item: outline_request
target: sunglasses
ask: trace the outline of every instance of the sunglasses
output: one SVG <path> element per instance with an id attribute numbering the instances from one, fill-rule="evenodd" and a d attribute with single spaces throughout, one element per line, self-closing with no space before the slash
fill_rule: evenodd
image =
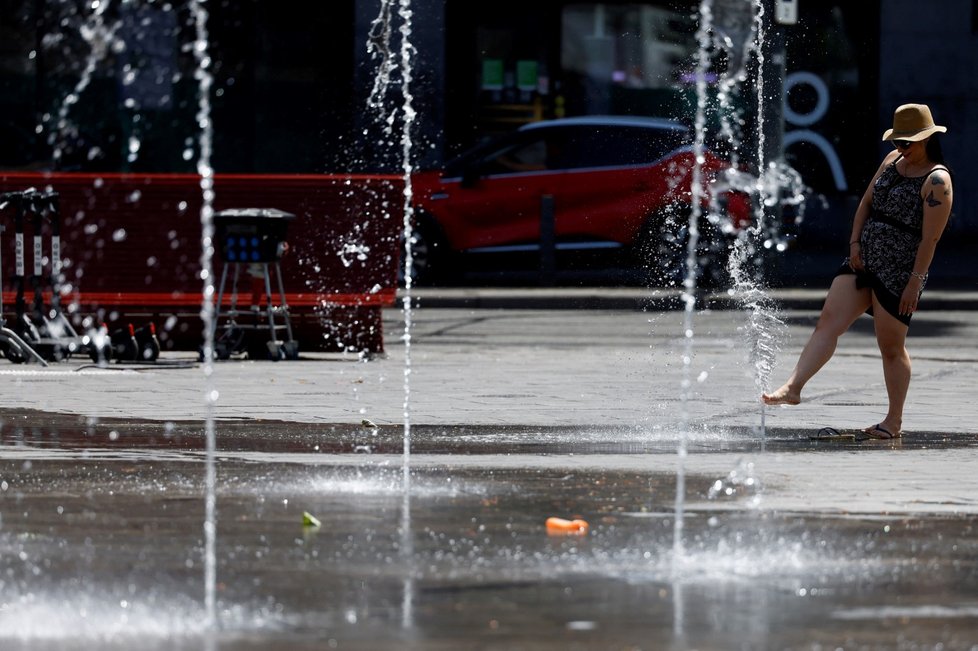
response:
<path id="1" fill-rule="evenodd" d="M 900 139 L 892 140 L 893 145 L 898 149 L 901 150 L 909 148 L 913 143 L 913 141 Z"/>

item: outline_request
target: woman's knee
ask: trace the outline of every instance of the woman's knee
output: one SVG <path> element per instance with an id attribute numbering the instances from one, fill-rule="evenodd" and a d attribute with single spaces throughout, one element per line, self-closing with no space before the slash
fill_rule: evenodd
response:
<path id="1" fill-rule="evenodd" d="M 824 308 L 815 326 L 815 330 L 821 334 L 829 336 L 839 337 L 847 331 L 855 319 L 850 313 L 840 311 L 829 308 Z"/>
<path id="2" fill-rule="evenodd" d="M 905 358 L 908 354 L 905 346 L 908 326 L 887 312 L 878 302 L 874 302 L 874 329 L 879 349 L 884 358 L 894 359 Z"/>
<path id="3" fill-rule="evenodd" d="M 836 336 L 841 336 L 861 314 L 865 312 L 871 305 L 871 295 L 868 288 L 858 288 L 855 283 L 855 276 L 838 276 L 833 282 L 823 307 L 816 327 Z"/>
<path id="4" fill-rule="evenodd" d="M 909 357 L 905 344 L 906 338 L 898 332 L 881 332 L 877 331 L 877 342 L 880 353 L 884 360 L 899 360 Z"/>
<path id="5" fill-rule="evenodd" d="M 909 361 L 909 354 L 905 347 L 901 345 L 886 345 L 881 343 L 879 349 L 882 359 L 886 362 Z"/>

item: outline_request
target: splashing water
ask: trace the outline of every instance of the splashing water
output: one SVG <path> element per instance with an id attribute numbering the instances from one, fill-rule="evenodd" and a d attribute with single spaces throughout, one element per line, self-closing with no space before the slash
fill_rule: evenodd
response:
<path id="1" fill-rule="evenodd" d="M 765 96 L 765 30 L 766 12 L 763 2 L 756 0 L 752 3 L 753 14 L 751 46 L 756 54 L 756 86 L 757 124 L 756 165 L 758 172 L 756 179 L 733 175 L 728 180 L 731 186 L 743 189 L 755 197 L 754 223 L 737 237 L 730 256 L 728 270 L 733 283 L 731 292 L 748 316 L 742 330 L 747 351 L 747 359 L 758 395 L 768 389 L 769 381 L 786 328 L 775 303 L 764 290 L 760 263 L 768 250 L 782 251 L 787 247 L 780 233 L 780 224 L 768 218 L 768 213 L 785 205 L 791 205 L 800 208 L 804 205 L 804 186 L 798 173 L 782 161 L 766 161 Z M 766 412 L 764 402 L 760 402 L 760 419 L 759 428 L 763 442 L 766 438 Z"/>
<path id="2" fill-rule="evenodd" d="M 742 460 L 725 478 L 716 480 L 709 490 L 707 495 L 710 500 L 716 500 L 720 498 L 748 497 L 748 506 L 755 507 L 759 505 L 761 497 L 762 485 L 760 479 L 756 476 L 753 462 Z"/>
<path id="3" fill-rule="evenodd" d="M 201 309 L 204 343 L 204 396 L 207 406 L 206 433 L 204 581 L 206 626 L 209 630 L 216 626 L 216 486 L 214 410 L 218 392 L 213 384 L 213 325 L 215 316 L 213 270 L 213 171 L 211 164 L 213 133 L 211 121 L 210 91 L 213 84 L 207 25 L 208 15 L 205 0 L 192 0 L 189 6 L 195 31 L 193 53 L 197 66 L 195 77 L 198 83 L 198 102 L 196 121 L 199 144 L 197 167 L 202 195 L 201 222 L 201 279 L 204 285 Z M 52 147 L 52 158 L 55 168 L 61 164 L 70 138 L 79 134 L 69 119 L 70 112 L 90 85 L 96 71 L 111 56 L 127 51 L 124 20 L 107 21 L 106 15 L 113 4 L 106 0 L 90 3 L 91 13 L 83 16 L 77 30 L 87 48 L 79 78 L 69 93 L 61 101 L 47 140 Z M 126 141 L 128 163 L 134 162 L 142 145 L 138 138 L 131 136 Z M 65 30 L 83 10 L 70 7 L 60 23 Z M 112 233 L 112 241 L 123 242 L 128 235 L 123 228 Z M 61 39 L 53 35 L 45 38 L 44 46 L 51 47 Z M 123 84 L 130 84 L 135 74 L 129 69 L 123 80 Z M 140 195 L 136 191 L 125 200 L 137 203 Z M 44 130 L 44 123 L 36 127 L 38 134 Z M 125 10 L 128 2 L 115 3 Z M 97 178 L 94 185 L 100 187 L 102 180 Z M 50 116 L 45 116 L 45 122 L 50 122 Z"/>
<path id="4" fill-rule="evenodd" d="M 400 550 L 402 557 L 409 560 L 413 559 L 413 543 L 411 533 L 411 482 L 410 469 L 411 423 L 410 383 L 411 373 L 411 335 L 413 312 L 411 289 L 413 285 L 413 192 L 411 177 L 413 172 L 412 149 L 412 129 L 416 118 L 411 91 L 413 75 L 412 59 L 416 53 L 410 41 L 413 14 L 410 0 L 398 0 L 396 14 L 399 21 L 400 46 L 396 57 L 391 45 L 395 20 L 395 0 L 382 0 L 379 14 L 371 25 L 368 51 L 374 59 L 379 59 L 377 72 L 367 105 L 379 113 L 386 133 L 391 134 L 399 117 L 401 123 L 400 142 L 401 164 L 404 186 L 403 196 L 404 286 L 403 311 L 404 375 L 402 483 L 403 495 L 400 529 Z M 402 626 L 407 629 L 413 625 L 414 573 L 409 569 L 404 585 L 402 608 Z M 401 73 L 399 88 L 402 101 L 399 113 L 397 108 L 387 109 L 385 99 L 397 71 Z"/>
<path id="5" fill-rule="evenodd" d="M 727 70 L 719 72 L 717 101 L 721 136 L 727 140 L 733 166 L 719 182 L 714 198 L 727 191 L 741 192 L 751 197 L 754 208 L 752 225 L 737 234 L 730 251 L 728 270 L 732 284 L 729 294 L 736 299 L 747 316 L 742 332 L 749 367 L 759 394 L 766 390 L 785 331 L 777 306 L 764 289 L 761 267 L 769 252 L 787 249 L 778 220 L 768 218 L 768 214 L 780 214 L 783 207 L 790 206 L 799 220 L 803 215 L 805 187 L 798 173 L 781 160 L 767 161 L 765 93 L 770 85 L 765 80 L 766 55 L 765 50 L 767 14 L 762 0 L 715 0 L 718 23 L 713 39 L 704 44 L 724 52 L 729 63 Z M 756 175 L 740 171 L 738 161 L 742 139 L 734 108 L 734 97 L 750 78 L 749 66 L 753 72 L 754 102 L 757 106 L 755 158 Z M 761 402 L 759 427 L 762 437 L 766 435 L 765 410 Z M 753 56 L 753 66 L 747 65 Z"/>
<path id="6" fill-rule="evenodd" d="M 203 199 L 200 216 L 202 229 L 201 242 L 201 279 L 204 285 L 201 312 L 203 327 L 203 371 L 205 379 L 204 389 L 206 406 L 205 520 L 204 524 L 205 608 L 207 626 L 211 629 L 217 626 L 216 601 L 216 461 L 215 406 L 219 395 L 213 381 L 214 329 L 216 310 L 214 301 L 215 291 L 213 268 L 214 244 L 213 202 L 214 196 L 211 160 L 213 133 L 211 118 L 210 92 L 213 81 L 210 57 L 208 53 L 209 39 L 207 27 L 208 13 L 203 0 L 195 0 L 190 4 L 197 35 L 192 49 L 198 66 L 195 75 L 198 82 L 198 100 L 197 123 L 199 130 L 199 155 L 197 165 Z"/>
<path id="7" fill-rule="evenodd" d="M 702 164 L 704 159 L 705 124 L 706 110 L 706 74 L 709 68 L 708 41 L 712 23 L 711 6 L 709 0 L 705 0 L 700 7 L 700 22 L 697 32 L 699 46 L 696 69 L 696 91 L 697 99 L 695 123 L 694 162 L 691 193 L 692 208 L 689 220 L 686 271 L 682 296 L 684 307 L 684 332 L 683 373 L 681 383 L 681 412 L 680 435 L 677 452 L 678 460 L 673 551 L 677 568 L 684 553 L 683 541 L 685 486 L 685 460 L 687 453 L 687 437 L 689 414 L 689 401 L 692 388 L 692 367 L 694 332 L 693 323 L 698 265 L 697 251 L 699 236 L 699 222 L 702 212 L 703 184 Z"/>
<path id="8" fill-rule="evenodd" d="M 73 89 L 63 100 L 60 105 L 54 127 L 48 135 L 48 144 L 52 146 L 52 157 L 54 166 L 58 167 L 62 160 L 66 144 L 66 139 L 77 134 L 76 128 L 72 126 L 69 120 L 69 114 L 73 106 L 78 103 L 83 93 L 88 87 L 99 64 L 107 59 L 110 53 L 125 50 L 125 43 L 117 37 L 116 33 L 122 25 L 121 21 L 106 24 L 105 13 L 111 4 L 106 1 L 91 4 L 93 11 L 78 28 L 78 32 L 89 48 L 82 71 Z M 43 126 L 38 125 L 38 131 L 42 130 Z"/>
<path id="9" fill-rule="evenodd" d="M 395 0 L 382 0 L 379 16 L 372 22 L 367 50 L 373 58 L 379 60 L 374 84 L 368 99 L 368 106 L 379 113 L 386 134 L 392 134 L 399 116 L 401 123 L 400 143 L 401 149 L 401 166 L 404 181 L 403 224 L 405 282 L 403 303 L 404 329 L 402 337 L 405 347 L 404 390 L 404 457 L 406 474 L 409 459 L 410 443 L 410 412 L 411 332 L 413 308 L 411 291 L 413 283 L 412 273 L 413 209 L 413 192 L 411 177 L 413 172 L 412 151 L 412 129 L 416 117 L 410 87 L 413 72 L 412 59 L 415 51 L 410 42 L 412 13 L 409 0 L 396 0 L 396 15 L 400 20 L 400 47 L 396 56 L 391 44 L 395 19 Z M 385 100 L 394 80 L 394 74 L 400 72 L 400 87 L 402 102 L 400 109 L 390 108 Z"/>
<path id="10" fill-rule="evenodd" d="M 786 332 L 786 325 L 774 300 L 757 284 L 750 279 L 747 273 L 741 256 L 732 256 L 730 270 L 734 283 L 732 290 L 747 314 L 747 319 L 741 330 L 746 346 L 748 363 L 753 372 L 754 381 L 758 394 L 768 389 L 770 376 L 776 362 L 781 342 Z M 765 405 L 761 401 L 760 432 L 763 441 L 766 437 L 766 416 Z"/>
<path id="11" fill-rule="evenodd" d="M 765 217 L 786 204 L 800 209 L 804 201 L 804 187 L 798 174 L 782 161 L 766 162 L 764 79 L 765 10 L 761 0 L 700 0 L 697 32 L 695 145 L 696 165 L 694 169 L 692 193 L 693 211 L 690 218 L 687 264 L 683 296 L 685 307 L 683 334 L 685 342 L 681 386 L 681 432 L 679 441 L 673 553 L 676 568 L 682 566 L 685 486 L 684 462 L 687 454 L 688 404 L 692 384 L 691 371 L 696 280 L 696 250 L 704 182 L 700 168 L 702 162 L 707 110 L 707 77 L 715 73 L 717 96 L 713 109 L 720 121 L 719 136 L 726 141 L 731 167 L 715 184 L 707 217 L 711 223 L 729 231 L 733 226 L 724 220 L 718 198 L 731 190 L 751 196 L 755 207 L 753 223 L 737 234 L 730 251 L 728 270 L 732 284 L 729 294 L 735 297 L 748 317 L 741 328 L 747 349 L 747 359 L 759 393 L 766 389 L 785 330 L 775 302 L 765 293 L 758 270 L 767 250 L 786 248 L 779 231 L 779 224 Z M 741 170 L 739 160 L 742 144 L 741 123 L 734 108 L 735 97 L 750 78 L 751 69 L 756 90 L 756 176 Z M 711 55 L 725 54 L 726 70 L 712 70 Z M 765 430 L 765 411 L 761 402 L 760 429 L 763 437 Z"/>

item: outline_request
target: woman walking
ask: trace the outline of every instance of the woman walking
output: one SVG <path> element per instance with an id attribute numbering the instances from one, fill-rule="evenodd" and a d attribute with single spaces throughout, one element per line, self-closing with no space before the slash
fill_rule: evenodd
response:
<path id="1" fill-rule="evenodd" d="M 911 375 L 911 365 L 905 342 L 911 318 L 917 308 L 939 240 L 949 219 L 953 197 L 951 172 L 946 166 L 937 133 L 946 132 L 946 127 L 935 125 L 929 108 L 922 104 L 905 104 L 895 110 L 892 128 L 885 132 L 882 139 L 893 143 L 895 150 L 886 155 L 863 196 L 855 213 L 849 245 L 849 255 L 833 280 L 816 326 L 787 382 L 775 391 L 762 395 L 762 400 L 769 405 L 799 404 L 803 387 L 833 355 L 838 339 L 863 312 L 871 313 L 881 356 L 889 408 L 882 421 L 863 430 L 871 437 L 883 439 L 899 438 L 902 434 L 903 412 Z"/>

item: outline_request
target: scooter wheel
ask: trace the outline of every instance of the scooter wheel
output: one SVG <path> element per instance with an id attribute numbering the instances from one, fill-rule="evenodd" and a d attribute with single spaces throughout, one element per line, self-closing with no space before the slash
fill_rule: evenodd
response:
<path id="1" fill-rule="evenodd" d="M 147 361 L 152 362 L 158 359 L 160 352 L 160 346 L 158 341 L 153 340 L 142 347 L 140 351 L 140 356 L 142 361 Z"/>
<path id="2" fill-rule="evenodd" d="M 22 352 L 18 346 L 7 343 L 3 348 L 3 354 L 8 360 L 15 364 L 24 364 L 27 360 L 27 356 Z"/>
<path id="3" fill-rule="evenodd" d="M 89 350 L 89 355 L 93 362 L 97 364 L 103 362 L 108 363 L 112 358 L 112 347 L 110 343 L 107 343 L 100 347 L 91 347 Z"/>

